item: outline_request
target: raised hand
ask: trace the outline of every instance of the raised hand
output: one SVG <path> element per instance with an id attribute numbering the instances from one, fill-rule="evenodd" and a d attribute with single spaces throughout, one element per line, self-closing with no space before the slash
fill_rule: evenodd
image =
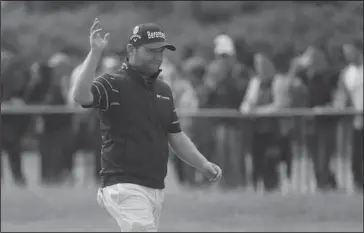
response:
<path id="1" fill-rule="evenodd" d="M 91 50 L 99 51 L 103 51 L 106 46 L 107 46 L 109 39 L 109 33 L 106 33 L 103 38 L 101 37 L 100 33 L 103 29 L 100 27 L 100 23 L 98 19 L 99 18 L 96 18 L 91 28 L 90 29 L 90 44 Z"/>

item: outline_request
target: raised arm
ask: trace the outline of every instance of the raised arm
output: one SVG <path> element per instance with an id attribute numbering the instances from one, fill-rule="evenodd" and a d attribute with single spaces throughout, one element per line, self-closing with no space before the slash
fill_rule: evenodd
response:
<path id="1" fill-rule="evenodd" d="M 254 77 L 250 79 L 245 95 L 243 98 L 243 100 L 239 108 L 239 111 L 242 113 L 250 112 L 255 106 L 256 100 L 257 99 L 260 86 L 260 81 L 255 77 Z"/>
<path id="2" fill-rule="evenodd" d="M 109 32 L 105 34 L 104 38 L 101 37 L 100 32 L 102 29 L 99 24 L 99 20 L 96 18 L 90 30 L 90 51 L 87 56 L 80 68 L 78 73 L 75 78 L 74 82 L 71 87 L 71 96 L 74 101 L 82 105 L 91 105 L 95 102 L 94 98 L 95 98 L 92 92 L 92 87 L 95 76 L 96 70 L 104 49 L 108 43 Z"/>

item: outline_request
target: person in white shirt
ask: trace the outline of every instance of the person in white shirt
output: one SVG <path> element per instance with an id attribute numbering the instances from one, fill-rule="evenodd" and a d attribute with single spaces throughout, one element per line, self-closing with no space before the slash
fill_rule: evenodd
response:
<path id="1" fill-rule="evenodd" d="M 363 50 L 358 48 L 351 44 L 346 44 L 342 47 L 344 56 L 348 64 L 342 71 L 336 96 L 335 104 L 339 107 L 345 107 L 348 102 L 355 110 L 363 111 Z M 353 128 L 352 147 L 352 172 L 355 186 L 359 190 L 363 191 L 363 152 L 363 115 L 354 116 Z"/>
<path id="2" fill-rule="evenodd" d="M 266 119 L 255 119 L 253 123 L 252 139 L 252 149 L 251 149 L 253 172 L 252 176 L 254 189 L 257 191 L 262 189 L 260 183 L 263 182 L 264 191 L 275 191 L 279 186 L 278 165 L 282 154 L 280 138 L 280 131 L 277 119 Z M 277 74 L 274 64 L 268 57 L 259 53 L 254 55 L 254 64 L 256 75 L 251 78 L 245 95 L 239 109 L 241 113 L 258 112 L 266 113 L 271 112 L 278 108 L 274 94 L 275 82 Z"/>

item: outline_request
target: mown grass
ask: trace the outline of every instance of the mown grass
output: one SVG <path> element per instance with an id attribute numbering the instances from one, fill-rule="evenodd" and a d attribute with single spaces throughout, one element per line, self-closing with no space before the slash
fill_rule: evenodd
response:
<path id="1" fill-rule="evenodd" d="M 166 196 L 160 226 L 160 231 L 203 231 L 208 232 L 227 231 L 278 231 L 303 231 L 308 232 L 315 231 L 360 232 L 363 228 L 363 196 L 359 194 L 349 196 L 344 193 L 318 193 L 314 195 L 293 193 L 283 196 L 279 193 L 267 194 L 259 194 L 252 191 L 239 189 L 222 191 L 213 186 L 208 188 L 194 190 L 179 186 L 175 179 L 173 167 L 170 165 L 168 176 L 166 180 Z M 59 231 L 73 232 L 118 231 L 116 221 L 111 218 L 106 211 L 97 205 L 96 196 L 97 187 L 87 179 L 87 170 L 91 169 L 84 160 L 90 156 L 78 156 L 76 160 L 76 174 L 79 180 L 74 187 L 42 187 L 37 184 L 39 169 L 38 158 L 33 154 L 27 154 L 24 159 L 25 163 L 25 172 L 29 182 L 29 187 L 23 189 L 12 186 L 8 166 L 4 171 L 4 179 L 1 188 L 1 231 L 26 231 L 30 232 Z"/>

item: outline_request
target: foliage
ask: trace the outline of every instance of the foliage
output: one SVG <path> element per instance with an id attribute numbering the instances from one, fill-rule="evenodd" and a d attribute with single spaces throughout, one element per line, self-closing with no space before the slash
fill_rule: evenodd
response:
<path id="1" fill-rule="evenodd" d="M 356 41 L 363 42 L 363 2 L 330 1 L 326 3 L 310 1 L 277 2 L 261 1 L 242 2 L 216 1 L 167 2 L 155 1 L 149 2 L 145 1 L 139 2 L 134 1 L 126 2 L 75 2 L 70 5 L 66 2 L 34 1 L 33 8 L 29 11 L 29 4 L 17 4 L 17 7 L 8 7 L 1 10 L 1 41 L 16 46 L 18 50 L 32 58 L 43 59 L 67 45 L 79 48 L 87 53 L 88 48 L 88 30 L 95 17 L 99 17 L 105 30 L 111 32 L 110 50 L 119 50 L 125 46 L 130 29 L 136 24 L 151 21 L 160 24 L 168 34 L 168 39 L 178 46 L 189 45 L 203 45 L 209 49 L 212 45 L 212 40 L 218 33 L 225 32 L 229 34 L 238 41 L 239 57 L 245 61 L 249 61 L 251 55 L 258 50 L 272 56 L 280 69 L 286 69 L 287 59 L 302 51 L 309 45 L 315 45 L 324 49 L 330 57 L 333 63 L 340 63 L 340 46 L 344 43 Z"/>

